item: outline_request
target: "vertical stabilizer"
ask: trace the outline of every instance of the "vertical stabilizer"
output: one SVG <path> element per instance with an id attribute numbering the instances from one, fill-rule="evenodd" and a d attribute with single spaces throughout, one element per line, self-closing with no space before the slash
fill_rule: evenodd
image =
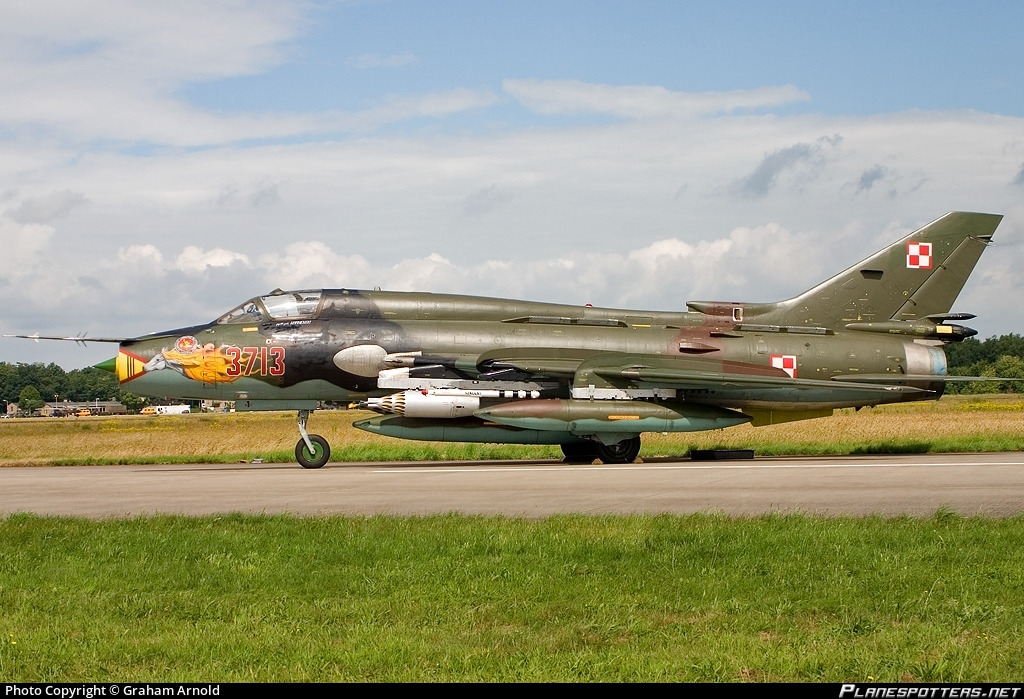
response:
<path id="1" fill-rule="evenodd" d="M 794 298 L 782 302 L 748 308 L 748 317 L 753 315 L 758 323 L 838 328 L 853 322 L 876 322 L 892 320 L 911 320 L 937 314 L 948 313 L 1003 216 L 983 213 L 952 212 L 917 230 L 866 259 Z"/>

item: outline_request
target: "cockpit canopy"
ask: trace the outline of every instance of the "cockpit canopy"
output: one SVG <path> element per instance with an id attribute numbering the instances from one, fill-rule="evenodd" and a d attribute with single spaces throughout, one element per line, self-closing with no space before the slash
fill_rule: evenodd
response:
<path id="1" fill-rule="evenodd" d="M 277 290 L 269 294 L 251 299 L 220 317 L 215 323 L 220 324 L 240 324 L 308 318 L 315 317 L 320 306 L 322 292 L 318 290 L 312 291 L 296 291 L 284 292 Z"/>

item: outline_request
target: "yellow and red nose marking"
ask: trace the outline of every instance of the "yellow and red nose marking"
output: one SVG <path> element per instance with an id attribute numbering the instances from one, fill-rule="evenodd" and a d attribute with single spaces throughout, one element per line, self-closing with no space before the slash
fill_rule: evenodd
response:
<path id="1" fill-rule="evenodd" d="M 116 373 L 120 383 L 124 383 L 131 380 L 144 373 L 146 361 L 135 355 L 121 349 L 116 359 Z"/>
<path id="2" fill-rule="evenodd" d="M 116 374 L 120 383 L 124 383 L 131 380 L 144 373 L 146 361 L 141 358 L 122 349 L 116 358 L 109 359 L 93 366 L 97 368 L 112 372 Z"/>

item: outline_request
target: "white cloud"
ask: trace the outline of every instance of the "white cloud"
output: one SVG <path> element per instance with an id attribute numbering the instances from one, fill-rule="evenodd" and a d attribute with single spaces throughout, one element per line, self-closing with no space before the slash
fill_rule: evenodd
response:
<path id="1" fill-rule="evenodd" d="M 313 3 L 282 0 L 186 0 L 170 3 L 105 0 L 85 4 L 42 0 L 31 3 L 17 3 L 4 9 L 4 42 L 0 49 L 0 127 L 72 143 L 100 140 L 122 144 L 142 143 L 173 146 L 198 146 L 365 130 L 408 119 L 438 117 L 493 104 L 497 97 L 490 93 L 457 88 L 424 94 L 387 97 L 363 110 L 305 113 L 220 113 L 191 106 L 181 95 L 183 88 L 205 81 L 256 74 L 280 63 L 287 58 L 287 45 L 306 26 Z M 415 59 L 409 54 L 362 58 L 362 65 L 401 65 Z"/>
<path id="2" fill-rule="evenodd" d="M 0 52 L 0 124 L 12 128 L 50 129 L 65 138 L 168 143 L 199 143 L 236 137 L 299 128 L 296 117 L 270 117 L 275 125 L 269 129 L 265 118 L 219 117 L 191 108 L 174 95 L 186 83 L 258 72 L 283 60 L 282 43 L 295 36 L 302 25 L 304 4 L 270 0 L 239 2 L 186 0 L 172 4 L 123 0 L 78 3 L 44 0 L 9 5 L 4 10 L 5 51 Z"/>
<path id="3" fill-rule="evenodd" d="M 335 253 L 327 244 L 317 241 L 306 241 L 287 244 L 282 253 L 271 253 L 260 256 L 256 264 L 262 272 L 268 286 L 286 288 L 302 288 L 356 286 L 351 280 L 357 282 L 366 280 L 372 273 L 366 260 L 360 255 L 345 256 Z"/>
<path id="4" fill-rule="evenodd" d="M 142 245 L 131 245 L 126 248 L 119 249 L 117 253 L 117 260 L 119 264 L 129 268 L 148 267 L 150 270 L 163 268 L 163 256 L 160 250 L 156 246 L 149 244 Z"/>
<path id="5" fill-rule="evenodd" d="M 217 197 L 217 205 L 224 207 L 242 206 L 255 207 L 269 206 L 280 202 L 280 197 L 277 184 L 268 182 L 260 182 L 252 185 L 244 186 L 229 184 L 222 186 Z"/>
<path id="6" fill-rule="evenodd" d="M 175 260 L 175 268 L 188 273 L 203 273 L 213 268 L 227 267 L 237 262 L 247 266 L 249 261 L 246 255 L 221 248 L 206 250 L 196 246 L 186 246 L 182 252 Z"/>
<path id="7" fill-rule="evenodd" d="M 364 127 L 419 117 L 441 117 L 490 106 L 497 102 L 497 97 L 491 92 L 466 89 L 452 89 L 418 95 L 404 96 L 393 96 L 382 99 L 378 105 L 363 112 L 353 114 L 345 120 L 350 128 Z"/>
<path id="8" fill-rule="evenodd" d="M 660 86 L 623 86 L 596 84 L 572 80 L 509 79 L 503 82 L 504 90 L 528 108 L 544 114 L 601 113 L 623 118 L 640 119 L 661 117 L 688 118 L 777 106 L 810 99 L 807 93 L 791 85 L 756 89 L 719 92 L 690 93 L 671 91 Z"/>
<path id="9" fill-rule="evenodd" d="M 952 208 L 1004 212 L 1019 198 L 1019 154 L 1004 146 L 1022 130 L 1021 120 L 962 114 L 920 114 L 889 118 L 763 117 L 706 117 L 699 124 L 631 122 L 572 129 L 534 129 L 452 137 L 412 137 L 255 148 L 225 148 L 142 158 L 113 154 L 81 158 L 69 166 L 30 171 L 24 192 L 2 204 L 8 213 L 58 192 L 78 193 L 92 204 L 72 207 L 50 223 L 51 258 L 66 278 L 87 277 L 110 250 L 162 252 L 167 269 L 203 269 L 215 276 L 247 259 L 261 281 L 253 293 L 281 286 L 363 286 L 523 296 L 548 300 L 679 308 L 690 297 L 771 300 L 798 292 Z M 740 196 L 736 183 L 754 184 L 757 174 L 767 183 L 761 196 Z M 1010 215 L 995 237 L 1008 243 L 1019 231 Z M 865 174 L 881 164 L 886 174 L 871 187 L 861 186 Z M 799 158 L 772 160 L 795 144 L 807 145 Z M 786 271 L 772 276 L 765 266 Z"/>
<path id="10" fill-rule="evenodd" d="M 183 78 L 220 77 L 260 71 L 283 60 L 283 42 L 295 37 L 305 22 L 303 15 L 309 3 L 283 0 L 180 0 L 170 3 L 124 0 L 97 0 L 87 4 L 57 0 L 36 0 L 31 3 L 6 3 L 4 11 L 4 34 L 16 49 L 6 53 L 5 60 L 22 59 L 24 71 L 19 77 L 26 82 L 41 76 L 57 79 L 88 76 L 96 65 L 105 67 L 113 82 L 155 83 L 158 89 Z"/>
<path id="11" fill-rule="evenodd" d="M 20 223 L 0 217 L 0 241 L 2 241 L 2 254 L 0 254 L 0 273 L 8 278 L 8 284 L 11 278 L 30 275 L 34 266 L 43 262 L 45 253 L 54 234 L 54 228 L 47 225 L 31 223 Z"/>
<path id="12" fill-rule="evenodd" d="M 18 206 L 6 213 L 13 221 L 20 223 L 47 223 L 59 218 L 67 217 L 74 208 L 88 203 L 86 197 L 79 193 L 65 190 L 58 192 L 53 192 L 39 197 L 24 199 Z"/>

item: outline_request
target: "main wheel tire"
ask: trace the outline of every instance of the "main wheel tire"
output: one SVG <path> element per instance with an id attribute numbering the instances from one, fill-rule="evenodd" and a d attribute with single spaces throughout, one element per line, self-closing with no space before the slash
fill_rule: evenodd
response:
<path id="1" fill-rule="evenodd" d="M 632 463 L 638 456 L 641 446 L 641 440 L 639 436 L 621 441 L 612 445 L 605 445 L 599 442 L 595 442 L 597 455 L 600 460 L 605 463 Z"/>
<path id="2" fill-rule="evenodd" d="M 295 454 L 297 461 L 303 468 L 312 469 L 320 468 L 328 462 L 330 455 L 330 446 L 327 440 L 320 435 L 310 434 L 309 439 L 315 450 L 311 453 L 304 439 L 300 439 L 296 445 Z"/>
<path id="3" fill-rule="evenodd" d="M 597 456 L 597 451 L 593 442 L 572 442 L 560 444 L 564 457 L 563 462 L 568 463 L 585 463 L 593 461 Z"/>

